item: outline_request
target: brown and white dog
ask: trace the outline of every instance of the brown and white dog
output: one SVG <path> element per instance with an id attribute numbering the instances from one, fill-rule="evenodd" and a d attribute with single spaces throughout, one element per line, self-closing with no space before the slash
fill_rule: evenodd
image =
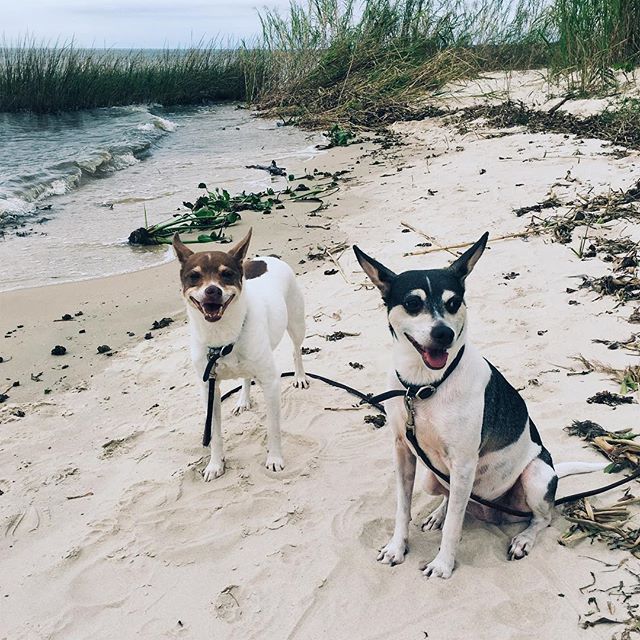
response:
<path id="1" fill-rule="evenodd" d="M 205 481 L 221 476 L 226 469 L 221 428 L 220 380 L 243 377 L 242 391 L 233 413 L 238 414 L 250 407 L 250 388 L 253 378 L 262 386 L 267 406 L 267 468 L 273 471 L 283 470 L 284 464 L 281 449 L 280 420 L 280 373 L 276 367 L 273 352 L 287 330 L 293 344 L 295 374 L 293 383 L 295 387 L 307 388 L 309 384 L 302 365 L 301 347 L 305 334 L 303 297 L 292 270 L 285 262 L 272 257 L 262 257 L 245 261 L 252 231 L 228 252 L 212 251 L 194 253 L 174 235 L 173 245 L 181 266 L 180 275 L 190 328 L 192 360 L 200 381 L 206 366 L 209 347 L 233 346 L 232 352 L 220 359 L 216 371 L 216 390 L 213 416 L 210 460 L 203 473 Z M 201 383 L 202 395 L 206 405 L 208 383 Z"/>

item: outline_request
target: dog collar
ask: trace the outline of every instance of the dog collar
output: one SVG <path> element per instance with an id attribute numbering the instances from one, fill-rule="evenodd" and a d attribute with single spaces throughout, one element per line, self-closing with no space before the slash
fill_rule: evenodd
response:
<path id="1" fill-rule="evenodd" d="M 406 400 L 412 401 L 416 399 L 425 400 L 433 396 L 437 390 L 453 372 L 461 361 L 465 348 L 463 344 L 456 356 L 444 373 L 440 379 L 428 385 L 415 385 L 404 381 L 396 370 L 396 375 L 403 388 L 402 390 L 397 389 L 385 392 L 368 399 L 373 403 L 379 403 L 394 397 L 404 396 Z"/>
<path id="2" fill-rule="evenodd" d="M 458 352 L 456 356 L 443 375 L 440 379 L 431 384 L 422 386 L 412 384 L 405 381 L 396 370 L 396 375 L 399 381 L 406 390 L 405 395 L 412 398 L 424 400 L 430 398 L 451 374 L 457 367 L 463 355 L 465 347 L 463 345 Z"/>

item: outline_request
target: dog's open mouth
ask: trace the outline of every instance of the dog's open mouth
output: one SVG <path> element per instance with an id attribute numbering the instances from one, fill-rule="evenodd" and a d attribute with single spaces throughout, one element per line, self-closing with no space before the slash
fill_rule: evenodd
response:
<path id="1" fill-rule="evenodd" d="M 194 304 L 202 313 L 205 319 L 209 322 L 216 322 L 220 320 L 229 304 L 235 296 L 235 294 L 230 296 L 226 302 L 222 304 L 218 304 L 206 302 L 202 303 L 198 302 L 193 296 L 189 297 Z"/>
<path id="2" fill-rule="evenodd" d="M 425 365 L 431 369 L 437 370 L 441 369 L 446 365 L 448 357 L 448 353 L 445 349 L 435 348 L 427 348 L 423 347 L 407 333 L 404 334 L 407 338 L 420 354 Z"/>

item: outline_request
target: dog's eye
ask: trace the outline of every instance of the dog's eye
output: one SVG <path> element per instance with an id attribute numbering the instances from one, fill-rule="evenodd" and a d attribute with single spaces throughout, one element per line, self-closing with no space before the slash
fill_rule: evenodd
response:
<path id="1" fill-rule="evenodd" d="M 188 278 L 190 282 L 190 283 L 195 284 L 200 281 L 201 277 L 201 274 L 197 272 L 193 272 L 188 275 Z"/>
<path id="2" fill-rule="evenodd" d="M 415 295 L 411 295 L 406 298 L 404 302 L 404 307 L 408 313 L 418 313 L 423 307 L 423 300 L 419 296 Z"/>
<path id="3" fill-rule="evenodd" d="M 226 270 L 221 272 L 221 277 L 225 282 L 229 282 L 233 281 L 234 277 L 234 273 L 231 271 Z"/>
<path id="4" fill-rule="evenodd" d="M 445 307 L 448 312 L 452 314 L 456 313 L 460 307 L 462 303 L 462 299 L 456 296 L 451 298 L 445 303 Z"/>

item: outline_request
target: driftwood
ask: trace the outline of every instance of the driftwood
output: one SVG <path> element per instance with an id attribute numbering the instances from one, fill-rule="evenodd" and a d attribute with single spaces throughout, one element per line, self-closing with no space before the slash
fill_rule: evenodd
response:
<path id="1" fill-rule="evenodd" d="M 420 255 L 442 251 L 446 251 L 457 258 L 459 255 L 452 250 L 457 249 L 466 248 L 472 246 L 475 242 L 466 242 L 445 246 L 439 245 L 425 249 L 418 250 L 404 253 L 403 256 L 409 256 Z M 524 232 L 511 234 L 490 238 L 490 242 L 494 242 L 511 239 L 526 237 L 528 234 Z M 402 225 L 415 231 L 428 238 L 429 237 L 414 229 L 405 223 L 401 223 Z M 429 238 L 434 244 L 433 239 Z"/>
<path id="2" fill-rule="evenodd" d="M 275 160 L 272 160 L 271 165 L 247 165 L 246 168 L 253 169 L 263 170 L 269 172 L 273 176 L 286 176 L 286 169 L 282 167 L 278 167 Z"/>

